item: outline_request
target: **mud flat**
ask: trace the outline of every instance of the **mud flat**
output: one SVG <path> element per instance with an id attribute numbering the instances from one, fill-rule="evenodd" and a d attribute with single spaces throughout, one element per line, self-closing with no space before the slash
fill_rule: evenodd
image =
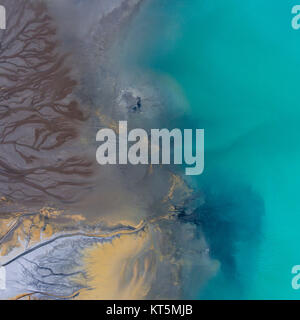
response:
<path id="1" fill-rule="evenodd" d="M 170 168 L 149 165 L 133 166 L 129 165 L 100 168 L 96 163 L 96 132 L 103 127 L 114 129 L 118 134 L 116 123 L 123 120 L 128 121 L 128 127 L 150 128 L 160 127 L 169 111 L 163 107 L 159 89 L 153 87 L 154 75 L 127 69 L 119 60 L 128 29 L 142 3 L 138 0 L 73 1 L 47 1 L 3 0 L 8 15 L 7 30 L 0 32 L 0 155 L 1 263 L 7 263 L 7 286 L 14 286 L 13 279 L 18 279 L 17 291 L 7 289 L 6 299 L 14 295 L 18 298 L 34 297 L 43 299 L 104 298 L 181 298 L 185 278 L 193 269 L 198 271 L 200 285 L 206 282 L 217 269 L 218 263 L 210 258 L 205 236 L 190 222 L 182 222 L 177 219 L 179 214 L 188 209 L 193 192 L 179 174 L 175 174 Z M 143 110 L 140 114 L 129 113 L 127 107 L 138 95 L 143 99 Z M 105 235 L 101 238 L 86 235 L 109 234 L 112 230 L 116 233 L 113 237 Z"/>

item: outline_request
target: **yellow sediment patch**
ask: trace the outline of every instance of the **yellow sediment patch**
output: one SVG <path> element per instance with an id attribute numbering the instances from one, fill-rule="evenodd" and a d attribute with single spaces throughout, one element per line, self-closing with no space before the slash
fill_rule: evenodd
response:
<path id="1" fill-rule="evenodd" d="M 78 299 L 141 299 L 145 298 L 150 289 L 153 278 L 155 274 L 155 254 L 152 244 L 151 237 L 147 231 L 143 231 L 129 235 L 123 235 L 114 239 L 110 242 L 95 245 L 94 247 L 86 250 L 84 261 L 88 279 L 87 283 L 91 290 L 86 290 L 79 295 Z"/>
<path id="2" fill-rule="evenodd" d="M 64 225 L 62 222 L 56 224 L 53 222 L 59 218 L 65 219 L 65 224 L 72 223 L 77 223 L 86 219 L 81 215 L 64 214 L 64 211 L 49 207 L 44 207 L 34 213 L 28 213 L 26 210 L 18 212 L 11 213 L 9 217 L 0 219 L 0 256 L 6 256 L 12 249 L 21 247 L 25 249 L 37 243 L 42 239 L 46 239 L 63 229 Z"/>
<path id="3" fill-rule="evenodd" d="M 192 194 L 192 190 L 187 186 L 183 180 L 179 175 L 171 174 L 170 181 L 170 187 L 167 194 L 164 199 L 163 202 L 166 202 L 174 198 L 174 194 L 178 189 L 185 192 L 186 195 L 190 195 Z"/>

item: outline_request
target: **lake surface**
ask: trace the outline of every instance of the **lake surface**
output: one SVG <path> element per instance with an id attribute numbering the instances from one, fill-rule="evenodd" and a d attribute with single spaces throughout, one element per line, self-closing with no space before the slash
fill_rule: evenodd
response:
<path id="1" fill-rule="evenodd" d="M 205 233 L 210 245 L 212 256 L 220 261 L 221 267 L 219 273 L 192 298 L 206 299 L 210 298 L 221 299 L 241 298 L 246 299 L 299 299 L 300 293 L 291 287 L 291 267 L 300 263 L 300 256 L 298 247 L 300 220 L 300 205 L 299 201 L 300 179 L 299 123 L 300 117 L 299 82 L 300 60 L 300 32 L 291 28 L 291 9 L 295 2 L 284 0 L 229 0 L 225 2 L 220 0 L 152 0 L 145 5 L 133 23 L 126 55 L 129 63 L 136 67 L 170 78 L 182 92 L 190 108 L 174 125 L 188 128 L 205 128 L 205 173 L 194 179 L 194 184 L 206 194 L 207 204 L 198 212 L 199 226 Z"/>

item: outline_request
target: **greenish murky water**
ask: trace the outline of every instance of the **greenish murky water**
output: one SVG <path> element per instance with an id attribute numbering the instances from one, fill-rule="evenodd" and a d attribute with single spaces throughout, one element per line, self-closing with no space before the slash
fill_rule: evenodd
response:
<path id="1" fill-rule="evenodd" d="M 132 62 L 143 68 L 170 76 L 179 84 L 190 106 L 190 112 L 183 120 L 182 126 L 195 126 L 206 129 L 205 148 L 205 173 L 196 179 L 199 187 L 206 189 L 208 202 L 206 215 L 199 213 L 212 249 L 211 254 L 221 261 L 222 266 L 220 271 L 195 298 L 300 299 L 300 292 L 291 288 L 291 267 L 300 263 L 300 252 L 297 245 L 300 240 L 300 150 L 299 146 L 300 132 L 300 32 L 291 28 L 291 9 L 295 1 L 284 0 L 150 0 L 136 20 L 130 37 L 132 45 L 130 52 Z"/>

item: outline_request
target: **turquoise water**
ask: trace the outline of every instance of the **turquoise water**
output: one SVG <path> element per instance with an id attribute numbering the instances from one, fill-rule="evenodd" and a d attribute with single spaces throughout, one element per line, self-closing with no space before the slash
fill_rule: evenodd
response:
<path id="1" fill-rule="evenodd" d="M 131 53 L 132 62 L 143 68 L 172 77 L 180 86 L 190 106 L 190 112 L 183 120 L 185 125 L 206 129 L 205 147 L 206 157 L 205 173 L 197 179 L 198 187 L 206 189 L 210 210 L 208 216 L 200 218 L 204 221 L 204 230 L 212 246 L 212 254 L 222 262 L 220 273 L 194 298 L 206 299 L 210 298 L 225 299 L 235 298 L 250 299 L 300 299 L 300 292 L 291 288 L 291 267 L 300 263 L 300 252 L 298 248 L 300 221 L 300 150 L 299 146 L 300 132 L 300 32 L 291 28 L 291 9 L 295 2 L 284 0 L 150 0 L 135 22 L 130 41 L 137 43 Z"/>

